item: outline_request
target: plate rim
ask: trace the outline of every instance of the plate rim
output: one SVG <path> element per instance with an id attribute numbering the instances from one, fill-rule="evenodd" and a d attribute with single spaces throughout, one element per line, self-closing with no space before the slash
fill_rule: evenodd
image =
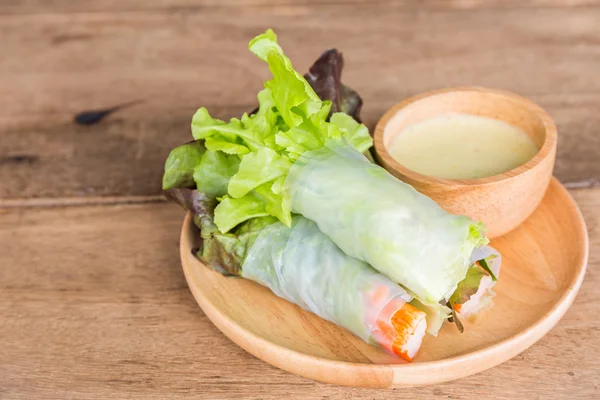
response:
<path id="1" fill-rule="evenodd" d="M 186 281 L 196 301 L 209 319 L 222 333 L 239 346 L 256 357 L 285 371 L 326 383 L 358 387 L 404 387 L 440 383 L 469 376 L 486 370 L 507 361 L 533 345 L 551 330 L 564 315 L 574 300 L 582 284 L 587 267 L 589 254 L 589 238 L 585 221 L 577 204 L 571 195 L 554 176 L 550 184 L 566 195 L 569 203 L 564 205 L 578 217 L 574 222 L 578 227 L 581 237 L 581 256 L 577 261 L 577 270 L 559 298 L 548 311 L 532 324 L 515 334 L 498 342 L 477 350 L 439 360 L 397 364 L 377 364 L 336 360 L 310 355 L 275 343 L 247 329 L 225 314 L 220 312 L 193 283 L 195 279 L 193 270 L 197 267 L 205 268 L 209 271 L 215 273 L 195 258 L 196 267 L 188 260 L 191 249 L 189 233 L 192 222 L 191 212 L 186 213 L 180 236 L 180 256 Z M 358 374 L 363 380 L 365 374 L 374 375 L 367 381 L 357 385 L 355 379 Z M 313 370 L 327 368 L 332 374 L 316 373 Z M 484 363 L 475 362 L 483 359 L 488 362 Z M 279 359 L 292 360 L 284 363 Z"/>

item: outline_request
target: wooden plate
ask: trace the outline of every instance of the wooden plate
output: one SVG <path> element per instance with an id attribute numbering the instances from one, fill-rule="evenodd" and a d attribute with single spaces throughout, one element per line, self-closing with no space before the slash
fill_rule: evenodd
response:
<path id="1" fill-rule="evenodd" d="M 495 306 L 473 322 L 465 324 L 465 333 L 461 334 L 449 323 L 442 329 L 437 338 L 427 336 L 418 355 L 412 363 L 403 362 L 364 342 L 342 329 L 277 297 L 267 289 L 253 282 L 238 278 L 226 278 L 202 265 L 191 253 L 196 233 L 190 215 L 186 216 L 181 236 L 181 257 L 186 279 L 197 302 L 211 320 L 226 336 L 253 355 L 273 365 L 290 372 L 327 383 L 364 387 L 412 386 L 438 383 L 471 375 L 500 364 L 528 348 L 550 330 L 564 314 L 574 299 L 583 280 L 588 254 L 588 239 L 585 224 L 575 202 L 557 180 L 553 179 L 539 208 L 517 229 L 502 237 L 493 240 L 492 245 L 503 254 L 502 275 L 496 287 Z"/>

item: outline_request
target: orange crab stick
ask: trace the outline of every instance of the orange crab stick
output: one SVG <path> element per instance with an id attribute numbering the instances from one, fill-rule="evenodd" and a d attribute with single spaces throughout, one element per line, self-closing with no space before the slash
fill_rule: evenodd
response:
<path id="1" fill-rule="evenodd" d="M 384 349 L 391 353 L 401 357 L 407 361 L 411 361 L 419 350 L 426 331 L 426 313 L 407 303 L 401 297 L 396 297 L 389 301 L 378 314 L 375 324 L 372 330 L 371 335 Z M 375 291 L 375 296 L 382 295 Z"/>

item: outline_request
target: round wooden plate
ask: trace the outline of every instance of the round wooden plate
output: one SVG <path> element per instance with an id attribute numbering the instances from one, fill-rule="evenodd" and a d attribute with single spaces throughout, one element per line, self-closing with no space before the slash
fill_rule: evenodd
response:
<path id="1" fill-rule="evenodd" d="M 185 220 L 181 236 L 181 259 L 188 284 L 197 302 L 214 324 L 228 337 L 251 354 L 281 369 L 319 381 L 347 386 L 374 387 L 412 386 L 438 383 L 471 375 L 495 366 L 513 357 L 535 343 L 557 323 L 575 298 L 584 277 L 588 252 L 587 230 L 577 205 L 557 180 L 553 179 L 540 207 L 517 229 L 492 241 L 492 245 L 503 254 L 502 275 L 496 287 L 495 306 L 472 322 L 465 323 L 465 332 L 461 335 L 453 325 L 445 324 L 437 338 L 427 336 L 416 358 L 410 363 L 397 359 L 362 341 L 343 329 L 277 297 L 267 289 L 253 282 L 238 278 L 224 277 L 202 265 L 191 253 L 196 232 L 189 213 Z"/>

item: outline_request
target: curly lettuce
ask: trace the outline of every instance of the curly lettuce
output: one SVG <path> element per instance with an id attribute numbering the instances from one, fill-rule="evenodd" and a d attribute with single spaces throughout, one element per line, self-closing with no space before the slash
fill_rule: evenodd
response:
<path id="1" fill-rule="evenodd" d="M 265 89 L 258 94 L 259 108 L 255 114 L 245 114 L 240 118 L 232 118 L 228 123 L 211 117 L 205 108 L 199 108 L 192 120 L 192 134 L 196 140 L 205 140 L 206 149 L 213 152 L 219 152 L 238 157 L 240 161 L 237 171 L 230 179 L 226 193 L 221 193 L 222 199 L 215 209 L 215 224 L 222 233 L 228 232 L 239 224 L 252 218 L 267 216 L 274 216 L 287 226 L 291 225 L 292 213 L 281 190 L 292 164 L 306 151 L 322 148 L 328 140 L 335 139 L 342 140 L 351 145 L 359 152 L 366 152 L 373 144 L 367 128 L 345 113 L 334 113 L 330 116 L 332 101 L 321 99 L 306 79 L 295 70 L 277 42 L 277 37 L 271 29 L 250 41 L 249 49 L 269 66 L 273 78 L 265 83 Z"/>

